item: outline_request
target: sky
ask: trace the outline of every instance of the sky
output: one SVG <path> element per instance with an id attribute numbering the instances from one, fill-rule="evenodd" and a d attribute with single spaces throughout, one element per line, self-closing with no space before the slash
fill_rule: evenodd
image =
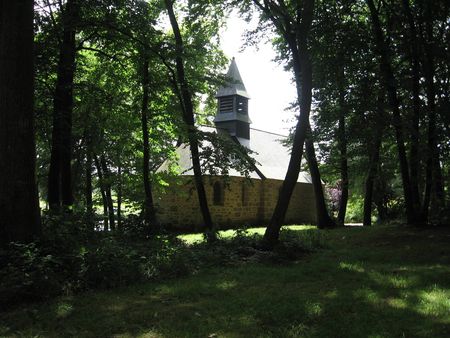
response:
<path id="1" fill-rule="evenodd" d="M 241 50 L 244 43 L 244 34 L 247 29 L 254 27 L 254 23 L 247 23 L 236 15 L 232 15 L 228 20 L 226 29 L 221 33 L 221 46 L 226 56 L 230 59 L 235 57 L 238 68 L 247 91 L 251 98 L 249 104 L 249 114 L 252 121 L 252 127 L 266 131 L 287 135 L 289 127 L 293 125 L 292 120 L 294 116 L 294 112 L 286 112 L 285 109 L 289 104 L 295 100 L 296 94 L 295 86 L 291 80 L 291 74 L 283 70 L 283 66 L 272 61 L 275 57 L 275 52 L 271 46 L 270 42 L 262 40 L 257 44 L 257 48 L 253 46 L 247 47 L 242 51 Z M 291 119 L 290 123 L 286 122 Z"/>

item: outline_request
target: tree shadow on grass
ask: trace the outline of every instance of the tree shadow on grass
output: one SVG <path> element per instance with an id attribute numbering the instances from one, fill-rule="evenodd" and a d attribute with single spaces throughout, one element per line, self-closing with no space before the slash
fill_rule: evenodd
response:
<path id="1" fill-rule="evenodd" d="M 215 269 L 190 277 L 159 284 L 145 284 L 98 293 L 89 293 L 73 299 L 67 298 L 57 302 L 6 315 L 2 320 L 4 328 L 0 335 L 9 336 L 70 337 L 445 337 L 450 336 L 450 258 L 441 252 L 448 249 L 450 242 L 446 232 L 429 239 L 427 232 L 416 233 L 406 230 L 357 242 L 367 247 L 355 248 L 355 243 L 338 245 L 293 264 L 280 266 L 249 264 L 233 268 Z M 352 231 L 342 231 L 351 238 Z"/>

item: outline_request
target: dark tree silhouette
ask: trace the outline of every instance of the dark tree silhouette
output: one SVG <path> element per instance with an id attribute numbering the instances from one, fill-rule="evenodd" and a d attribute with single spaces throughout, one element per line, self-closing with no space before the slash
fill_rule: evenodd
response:
<path id="1" fill-rule="evenodd" d="M 0 1 L 0 8 L 0 164 L 0 243 L 4 244 L 13 241 L 30 241 L 40 233 L 40 220 L 35 170 L 35 150 L 33 104 L 34 87 L 33 52 L 33 0 L 19 0 L 17 1 Z"/>

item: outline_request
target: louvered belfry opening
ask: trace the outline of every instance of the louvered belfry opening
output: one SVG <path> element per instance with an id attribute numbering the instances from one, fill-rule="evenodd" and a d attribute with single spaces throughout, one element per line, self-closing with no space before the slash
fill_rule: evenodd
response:
<path id="1" fill-rule="evenodd" d="M 234 97 L 232 96 L 227 96 L 219 98 L 219 113 L 224 113 L 231 112 L 233 111 L 234 101 Z"/>
<path id="2" fill-rule="evenodd" d="M 236 99 L 237 112 L 241 114 L 248 114 L 248 99 L 244 97 L 240 96 L 237 96 Z"/>
<path id="3" fill-rule="evenodd" d="M 219 103 L 219 113 L 231 113 L 235 111 L 239 113 L 240 114 L 247 115 L 248 113 L 248 99 L 244 97 L 236 95 L 237 96 L 229 96 L 221 97 L 218 99 Z"/>
<path id="4" fill-rule="evenodd" d="M 250 139 L 250 126 L 251 122 L 249 115 L 248 104 L 249 96 L 244 85 L 234 58 L 233 58 L 226 76 L 227 80 L 224 86 L 219 89 L 216 95 L 218 102 L 217 114 L 214 121 L 216 125 L 216 127 L 226 131 L 231 135 L 239 138 Z"/>

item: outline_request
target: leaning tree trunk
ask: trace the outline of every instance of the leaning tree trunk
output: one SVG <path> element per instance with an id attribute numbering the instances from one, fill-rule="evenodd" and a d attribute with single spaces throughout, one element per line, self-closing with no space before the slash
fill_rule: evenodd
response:
<path id="1" fill-rule="evenodd" d="M 395 130 L 395 134 L 402 181 L 406 210 L 407 224 L 417 224 L 417 214 L 413 204 L 410 179 L 402 128 L 402 121 L 400 111 L 400 102 L 397 93 L 394 74 L 390 62 L 388 54 L 388 48 L 381 26 L 377 10 L 375 7 L 373 0 L 366 0 L 370 11 L 375 38 L 376 43 L 380 60 L 380 69 L 388 95 L 389 103 L 393 116 L 393 125 Z"/>
<path id="2" fill-rule="evenodd" d="M 173 8 L 173 0 L 165 0 L 165 3 L 175 38 L 176 60 L 176 66 L 177 84 L 179 87 L 179 96 L 183 114 L 183 119 L 188 128 L 188 137 L 193 167 L 195 184 L 198 196 L 199 203 L 207 235 L 210 240 L 214 240 L 215 236 L 213 230 L 213 224 L 208 205 L 206 193 L 202 177 L 200 162 L 199 149 L 194 119 L 194 110 L 192 100 L 192 93 L 185 76 L 185 71 L 183 58 L 184 50 L 183 41 Z"/>
<path id="3" fill-rule="evenodd" d="M 143 140 L 143 182 L 145 195 L 144 206 L 144 219 L 148 235 L 156 231 L 156 217 L 151 183 L 149 173 L 150 175 L 150 150 L 148 126 L 148 117 L 149 95 L 149 62 L 146 56 L 142 66 L 142 87 L 143 91 L 141 115 L 141 121 Z"/>
<path id="4" fill-rule="evenodd" d="M 62 13 L 63 33 L 59 48 L 59 57 L 57 71 L 57 81 L 53 101 L 53 120 L 52 141 L 50 165 L 48 180 L 48 202 L 51 210 L 58 212 L 61 207 L 70 208 L 73 202 L 71 166 L 72 147 L 71 143 L 72 135 L 73 86 L 75 67 L 76 43 L 76 26 L 79 14 L 79 7 L 78 0 L 68 0 Z"/>
<path id="5" fill-rule="evenodd" d="M 28 0 L 20 1 L 0 1 L 0 8 L 0 162 L 0 244 L 4 244 L 14 241 L 26 242 L 32 240 L 40 234 L 40 218 L 35 169 L 35 150 L 33 104 L 34 87 L 33 50 L 33 1 Z"/>
<path id="6" fill-rule="evenodd" d="M 306 136 L 312 100 L 312 69 L 307 40 L 312 21 L 314 8 L 314 0 L 303 1 L 302 16 L 302 25 L 296 27 L 297 32 L 292 32 L 292 26 L 290 30 L 285 29 L 285 24 L 290 26 L 290 22 L 285 22 L 286 18 L 283 16 L 277 18 L 271 15 L 270 8 L 265 7 L 261 8 L 269 15 L 273 23 L 282 34 L 292 54 L 294 75 L 296 84 L 297 94 L 297 100 L 300 108 L 300 112 L 295 130 L 291 155 L 285 178 L 272 216 L 263 238 L 264 246 L 269 249 L 273 248 L 278 241 L 281 227 L 283 225 L 289 202 L 298 179 Z"/>
<path id="7" fill-rule="evenodd" d="M 334 221 L 329 215 L 326 205 L 321 179 L 313 143 L 311 137 L 307 137 L 305 143 L 306 157 L 307 159 L 313 185 L 315 198 L 315 202 L 317 221 L 317 226 L 320 228 L 331 228 L 336 227 L 336 223 Z"/>

